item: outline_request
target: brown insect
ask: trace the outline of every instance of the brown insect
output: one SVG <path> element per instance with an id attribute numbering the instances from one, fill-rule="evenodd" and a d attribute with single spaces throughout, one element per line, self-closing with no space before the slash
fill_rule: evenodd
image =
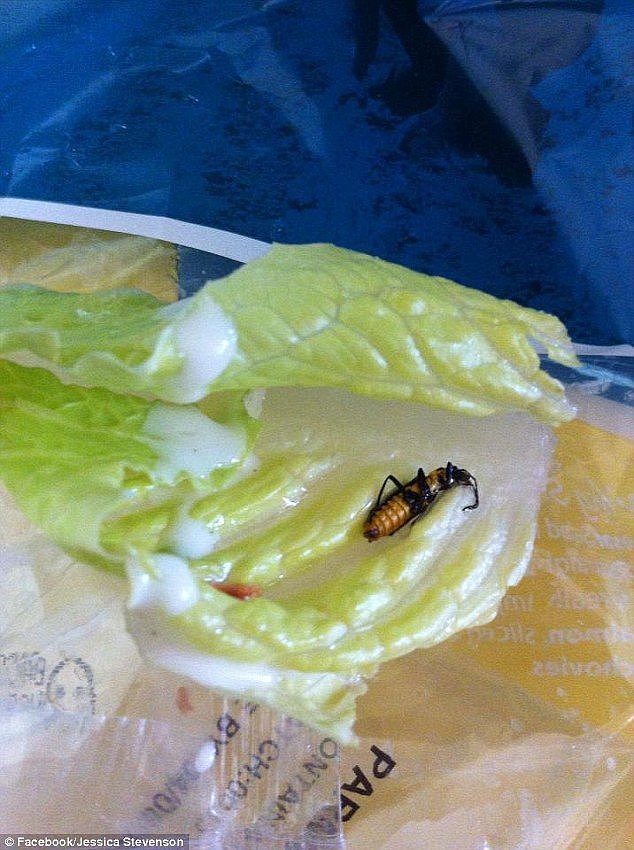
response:
<path id="1" fill-rule="evenodd" d="M 391 535 L 409 523 L 418 519 L 433 503 L 441 492 L 451 489 L 458 485 L 470 486 L 474 493 L 474 502 L 464 507 L 463 511 L 477 508 L 479 504 L 477 481 L 467 470 L 459 468 L 448 462 L 446 467 L 439 467 L 427 475 L 419 468 L 416 477 L 404 484 L 391 475 L 387 476 L 381 488 L 375 504 L 371 510 L 363 527 L 363 534 L 371 542 L 380 538 Z M 384 500 L 383 495 L 388 482 L 392 482 L 397 489 Z"/>
<path id="2" fill-rule="evenodd" d="M 263 592 L 262 588 L 256 585 L 248 585 L 236 582 L 219 582 L 213 581 L 209 583 L 215 589 L 223 592 L 237 599 L 244 600 L 260 597 Z"/>

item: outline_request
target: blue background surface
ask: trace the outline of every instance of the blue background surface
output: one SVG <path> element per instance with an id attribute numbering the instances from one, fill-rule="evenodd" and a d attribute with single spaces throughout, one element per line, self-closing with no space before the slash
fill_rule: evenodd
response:
<path id="1" fill-rule="evenodd" d="M 560 314 L 576 341 L 605 344 L 632 341 L 632 175 L 631 45 L 634 41 L 634 9 L 630 0 L 524 0 L 421 2 L 418 11 L 442 56 L 442 64 L 408 52 L 385 2 L 367 0 L 362 16 L 343 0 L 28 0 L 0 3 L 0 194 L 164 215 L 227 229 L 269 241 L 333 241 Z M 357 64 L 364 46 L 369 56 L 361 72 Z"/>

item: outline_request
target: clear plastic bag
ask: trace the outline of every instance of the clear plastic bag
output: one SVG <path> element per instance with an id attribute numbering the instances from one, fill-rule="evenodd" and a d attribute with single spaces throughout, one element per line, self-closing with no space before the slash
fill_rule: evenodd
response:
<path id="1" fill-rule="evenodd" d="M 5 0 L 0 11 L 0 215 L 75 225 L 61 236 L 56 226 L 0 220 L 0 284 L 23 279 L 55 288 L 134 284 L 171 300 L 265 251 L 269 242 L 332 241 L 559 314 L 578 343 L 606 345 L 631 341 L 629 211 L 632 173 L 627 81 L 634 16 L 629 0 L 421 0 L 417 2 L 309 0 L 124 0 L 113 3 Z M 581 371 L 559 374 L 573 387 L 582 421 L 563 428 L 533 565 L 493 622 L 441 646 L 387 665 L 360 704 L 361 747 L 338 756 L 319 752 L 324 740 L 257 709 L 220 701 L 183 679 L 146 670 L 124 628 L 125 587 L 118 579 L 82 568 L 37 533 L 4 497 L 0 519 L 0 727 L 4 826 L 39 829 L 78 827 L 156 829 L 202 824 L 202 843 L 231 846 L 336 847 L 341 840 L 340 794 L 348 847 L 435 847 L 455 850 L 620 849 L 631 843 L 632 584 L 630 539 L 625 540 L 632 461 L 631 407 L 634 376 L 628 352 L 585 352 Z M 240 726 L 206 772 L 191 768 L 193 762 L 228 714 Z M 242 806 L 203 817 L 246 763 L 254 772 Z M 280 722 L 290 737 L 282 755 L 266 767 L 252 760 Z M 288 810 L 291 820 L 262 826 L 259 806 L 276 802 Z M 158 794 L 160 818 L 154 823 L 138 818 Z"/>
<path id="2" fill-rule="evenodd" d="M 197 713 L 198 730 L 194 731 L 191 716 L 187 724 L 127 716 L 105 717 L 61 711 L 53 707 L 0 711 L 0 746 L 2 769 L 2 823 L 6 833 L 79 834 L 185 835 L 203 846 L 232 850 L 258 848 L 342 848 L 337 810 L 333 798 L 338 776 L 338 751 L 334 741 L 321 739 L 293 721 L 273 718 L 257 707 L 207 699 L 209 714 Z M 67 680 L 77 674 L 76 658 L 61 662 L 68 666 Z M 164 695 L 170 683 L 163 678 L 161 690 Z M 329 814 L 326 828 L 323 813 Z"/>
<path id="3" fill-rule="evenodd" d="M 189 0 L 121 0 L 116 5 L 95 0 L 84 3 L 7 0 L 2 4 L 0 87 L 0 195 L 162 216 L 220 228 L 270 242 L 334 242 L 559 314 L 578 343 L 611 344 L 632 341 L 629 279 L 632 241 L 628 232 L 632 178 L 628 90 L 634 17 L 630 0 L 349 0 Z"/>
<path id="4" fill-rule="evenodd" d="M 124 627 L 126 588 L 121 580 L 78 564 L 36 531 L 6 497 L 2 501 L 0 696 L 1 716 L 2 823 L 15 830 L 183 832 L 213 847 L 341 847 L 413 847 L 524 850 L 553 847 L 622 848 L 628 842 L 627 799 L 633 759 L 629 722 L 632 700 L 631 540 L 628 536 L 632 461 L 631 357 L 583 355 L 581 370 L 562 374 L 579 409 L 579 419 L 560 428 L 550 485 L 543 501 L 538 540 L 529 573 L 507 596 L 497 619 L 438 646 L 386 664 L 359 703 L 359 747 L 338 752 L 334 742 L 257 706 L 219 698 L 185 678 L 145 667 Z M 230 270 L 231 260 L 180 248 L 180 292 L 194 291 L 205 278 Z"/>

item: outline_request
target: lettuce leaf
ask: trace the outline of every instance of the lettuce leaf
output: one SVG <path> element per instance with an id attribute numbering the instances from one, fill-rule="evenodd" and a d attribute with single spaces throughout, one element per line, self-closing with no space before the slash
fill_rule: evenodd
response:
<path id="1" fill-rule="evenodd" d="M 239 269 L 225 279 L 206 285 L 216 301 L 236 325 L 239 352 L 215 382 L 214 388 L 289 386 L 334 386 L 376 397 L 409 400 L 437 408 L 481 416 L 502 410 L 525 409 L 543 421 L 556 423 L 573 417 L 574 411 L 566 400 L 562 385 L 541 370 L 539 358 L 530 341 L 541 343 L 553 360 L 569 366 L 578 364 L 565 329 L 556 317 L 502 300 L 442 278 L 428 276 L 382 260 L 329 245 L 275 246 L 266 256 Z"/>
<path id="2" fill-rule="evenodd" d="M 257 433 L 257 422 L 246 413 L 241 394 L 221 393 L 200 407 L 172 405 L 113 393 L 107 390 L 64 385 L 48 371 L 0 361 L 0 477 L 18 500 L 26 514 L 56 542 L 84 560 L 122 570 L 128 551 L 140 542 L 145 549 L 178 546 L 175 536 L 183 536 L 184 524 L 191 523 L 190 538 L 198 529 L 199 547 L 211 539 L 209 532 L 186 513 L 187 504 L 213 490 L 242 463 Z"/>
<path id="3" fill-rule="evenodd" d="M 409 404 L 365 399 L 341 391 L 283 389 L 267 393 L 262 430 L 255 447 L 260 467 L 228 482 L 193 506 L 190 513 L 217 534 L 214 549 L 202 557 L 165 562 L 164 556 L 138 553 L 127 563 L 132 589 L 128 624 L 143 653 L 153 662 L 186 673 L 204 684 L 267 703 L 347 742 L 353 741 L 354 700 L 379 664 L 413 650 L 433 645 L 463 628 L 492 620 L 508 586 L 519 581 L 530 559 L 541 490 L 545 484 L 553 440 L 547 429 L 524 414 L 496 415 L 483 422 Z M 420 464 L 428 471 L 451 460 L 467 468 L 479 479 L 481 507 L 473 512 L 462 512 L 471 495 L 461 487 L 442 496 L 419 522 L 371 545 L 362 536 L 363 519 L 387 473 L 409 479 Z M 165 610 L 159 590 L 166 568 L 188 602 L 177 612 Z M 262 596 L 241 601 L 221 591 L 223 583 L 259 586 Z"/>
<path id="4" fill-rule="evenodd" d="M 552 359 L 569 366 L 577 363 L 563 325 L 555 317 L 496 298 L 443 279 L 422 274 L 368 256 L 327 245 L 277 246 L 263 257 L 208 285 L 190 298 L 170 306 L 137 292 L 77 294 L 47 292 L 31 287 L 8 287 L 0 291 L 0 356 L 28 365 L 38 365 L 56 372 L 64 381 L 185 403 L 198 400 L 211 392 L 285 386 L 332 386 L 375 397 L 400 399 L 473 415 L 487 415 L 501 410 L 526 409 L 539 419 L 555 424 L 574 416 L 561 384 L 543 372 L 532 339 L 544 346 Z"/>
<path id="5" fill-rule="evenodd" d="M 136 288 L 150 293 L 163 301 L 174 301 L 178 298 L 176 246 L 162 241 L 129 235 L 80 227 L 0 217 L 0 287 L 27 282 L 60 292 L 86 292 L 126 288 Z"/>
<path id="6" fill-rule="evenodd" d="M 211 380 L 226 367 L 235 350 L 235 335 L 233 327 L 216 303 L 203 292 L 193 298 L 166 305 L 153 296 L 136 290 L 115 290 L 111 292 L 79 293 L 54 292 L 25 284 L 0 288 L 0 356 L 26 366 L 46 368 L 66 383 L 105 388 L 114 392 L 140 394 L 178 403 L 196 402 L 206 396 Z"/>

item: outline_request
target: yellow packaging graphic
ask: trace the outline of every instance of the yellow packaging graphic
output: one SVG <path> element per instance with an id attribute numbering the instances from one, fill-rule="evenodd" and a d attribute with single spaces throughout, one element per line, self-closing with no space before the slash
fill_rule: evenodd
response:
<path id="1" fill-rule="evenodd" d="M 595 725 L 620 724 L 631 707 L 634 672 L 634 630 L 632 620 L 632 575 L 634 544 L 632 519 L 634 470 L 631 442 L 576 420 L 559 429 L 555 464 L 542 508 L 535 550 L 528 576 L 507 597 L 495 622 L 462 635 L 458 641 L 463 651 L 480 664 L 499 671 L 570 716 Z"/>

